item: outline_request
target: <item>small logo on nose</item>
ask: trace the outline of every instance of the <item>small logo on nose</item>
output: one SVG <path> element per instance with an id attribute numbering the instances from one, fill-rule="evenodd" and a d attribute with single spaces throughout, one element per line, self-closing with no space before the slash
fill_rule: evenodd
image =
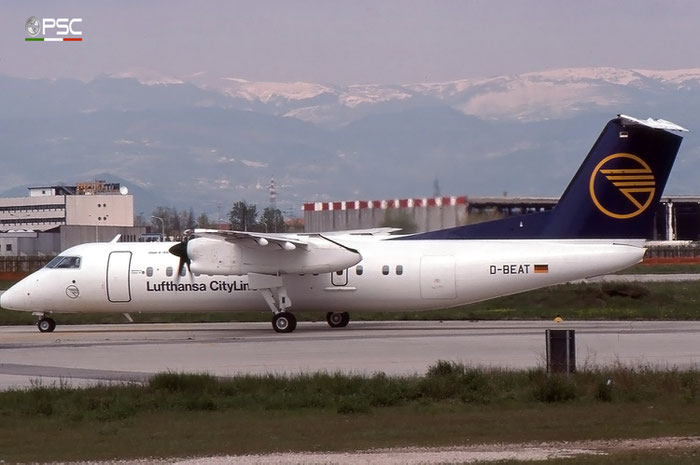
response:
<path id="1" fill-rule="evenodd" d="M 69 298 L 73 299 L 78 298 L 80 294 L 78 289 L 77 286 L 73 285 L 69 285 L 66 289 L 66 294 Z"/>

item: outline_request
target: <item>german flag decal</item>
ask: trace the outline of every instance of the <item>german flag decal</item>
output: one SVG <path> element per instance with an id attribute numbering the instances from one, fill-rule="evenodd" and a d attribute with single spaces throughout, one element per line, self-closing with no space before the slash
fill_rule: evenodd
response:
<path id="1" fill-rule="evenodd" d="M 548 264 L 535 264 L 534 267 L 534 272 L 537 273 L 548 273 Z"/>

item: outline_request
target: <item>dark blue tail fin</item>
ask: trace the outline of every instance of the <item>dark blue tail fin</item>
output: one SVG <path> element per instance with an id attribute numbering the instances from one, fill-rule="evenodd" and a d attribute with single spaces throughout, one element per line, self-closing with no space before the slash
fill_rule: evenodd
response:
<path id="1" fill-rule="evenodd" d="M 681 127 L 663 120 L 641 120 L 621 115 L 608 123 L 557 204 L 552 211 L 512 217 L 488 222 L 407 236 L 403 239 L 536 239 L 555 238 L 564 239 L 587 238 L 644 238 L 649 236 L 653 226 L 655 212 L 683 137 L 668 131 L 685 131 Z"/>

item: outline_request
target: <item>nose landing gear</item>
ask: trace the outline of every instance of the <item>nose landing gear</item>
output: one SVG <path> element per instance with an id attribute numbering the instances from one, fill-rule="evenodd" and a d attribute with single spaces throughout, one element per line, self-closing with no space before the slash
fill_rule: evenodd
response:
<path id="1" fill-rule="evenodd" d="M 54 331 L 56 327 L 56 323 L 52 318 L 46 317 L 41 317 L 37 324 L 37 326 L 40 332 L 52 332 Z"/>

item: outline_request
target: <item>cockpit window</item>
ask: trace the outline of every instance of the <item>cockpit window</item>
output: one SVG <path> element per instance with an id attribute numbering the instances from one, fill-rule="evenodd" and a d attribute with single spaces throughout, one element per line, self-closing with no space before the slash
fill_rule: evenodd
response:
<path id="1" fill-rule="evenodd" d="M 80 268 L 81 258 L 76 256 L 61 256 L 59 255 L 49 262 L 46 266 L 46 268 L 55 268 L 72 269 L 76 269 Z"/>

